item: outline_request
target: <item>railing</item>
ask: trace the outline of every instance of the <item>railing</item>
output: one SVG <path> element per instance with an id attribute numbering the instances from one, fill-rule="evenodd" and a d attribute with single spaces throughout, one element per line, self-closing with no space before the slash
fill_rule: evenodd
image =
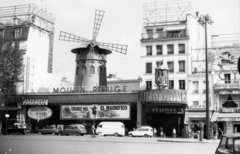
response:
<path id="1" fill-rule="evenodd" d="M 142 33 L 142 38 L 140 39 L 145 40 L 152 40 L 157 39 L 176 38 L 180 38 L 189 37 L 188 32 L 188 30 L 183 30 L 181 31 L 180 31 L 173 33 L 169 31 L 158 32 L 154 33 Z"/>

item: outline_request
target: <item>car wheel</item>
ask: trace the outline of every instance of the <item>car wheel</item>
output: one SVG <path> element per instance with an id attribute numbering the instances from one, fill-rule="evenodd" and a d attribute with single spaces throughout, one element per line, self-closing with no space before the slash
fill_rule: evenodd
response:
<path id="1" fill-rule="evenodd" d="M 62 132 L 58 133 L 62 136 L 65 134 Z"/>
<path id="2" fill-rule="evenodd" d="M 145 133 L 144 137 L 148 137 L 147 133 L 146 135 Z"/>
<path id="3" fill-rule="evenodd" d="M 77 132 L 74 134 L 77 136 L 79 136 L 79 133 Z"/>
<path id="4" fill-rule="evenodd" d="M 41 133 L 43 132 L 39 132 L 39 135 L 43 134 Z"/>
<path id="5" fill-rule="evenodd" d="M 118 133 L 115 133 L 114 136 L 117 137 L 119 136 Z"/>
<path id="6" fill-rule="evenodd" d="M 133 137 L 133 135 L 131 134 L 129 134 L 129 137 Z"/>

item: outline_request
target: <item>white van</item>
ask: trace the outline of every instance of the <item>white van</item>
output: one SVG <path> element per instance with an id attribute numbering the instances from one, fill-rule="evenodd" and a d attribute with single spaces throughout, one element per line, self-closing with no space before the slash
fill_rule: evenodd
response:
<path id="1" fill-rule="evenodd" d="M 122 136 L 126 135 L 125 134 L 125 127 L 123 123 L 121 122 L 102 122 L 98 124 L 96 131 L 97 134 L 100 135 L 104 136 L 107 135 Z"/>

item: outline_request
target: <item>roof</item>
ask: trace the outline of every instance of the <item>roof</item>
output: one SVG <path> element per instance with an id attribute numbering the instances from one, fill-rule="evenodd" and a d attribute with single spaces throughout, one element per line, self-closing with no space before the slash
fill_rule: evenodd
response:
<path id="1" fill-rule="evenodd" d="M 233 138 L 240 138 L 240 133 L 234 133 L 230 134 L 225 134 L 222 136 Z"/>

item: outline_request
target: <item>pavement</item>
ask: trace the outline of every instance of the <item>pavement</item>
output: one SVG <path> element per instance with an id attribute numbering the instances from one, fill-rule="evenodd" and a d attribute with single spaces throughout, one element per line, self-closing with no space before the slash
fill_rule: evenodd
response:
<path id="1" fill-rule="evenodd" d="M 220 139 L 213 140 L 213 139 L 208 140 L 204 139 L 201 141 L 198 140 L 200 139 L 188 138 L 160 138 L 156 140 L 159 142 L 173 142 L 188 143 L 219 143 L 220 141 Z"/>

